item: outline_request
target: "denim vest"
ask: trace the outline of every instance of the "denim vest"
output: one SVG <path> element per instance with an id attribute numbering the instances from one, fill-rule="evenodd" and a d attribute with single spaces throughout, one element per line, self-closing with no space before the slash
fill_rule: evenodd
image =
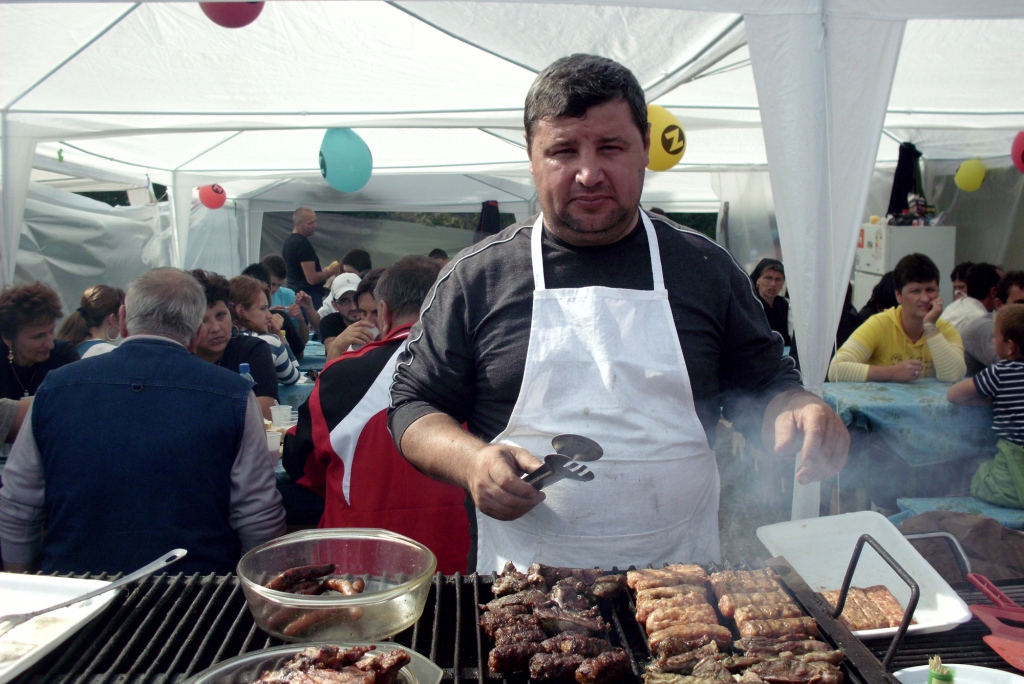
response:
<path id="1" fill-rule="evenodd" d="M 188 555 L 174 566 L 174 572 L 232 573 L 240 556 L 240 540 L 229 524 L 232 467 L 241 443 L 250 382 L 236 374 L 195 357 L 177 343 L 151 338 L 128 339 L 116 350 L 51 371 L 35 397 L 32 416 L 33 433 L 41 455 L 45 484 L 46 531 L 41 554 L 43 572 L 130 572 L 178 546 L 187 549 Z"/>

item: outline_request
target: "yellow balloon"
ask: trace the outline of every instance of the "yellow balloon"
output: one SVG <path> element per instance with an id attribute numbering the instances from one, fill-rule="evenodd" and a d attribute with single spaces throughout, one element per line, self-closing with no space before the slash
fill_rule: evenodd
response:
<path id="1" fill-rule="evenodd" d="M 658 105 L 648 104 L 648 119 L 651 125 L 650 136 L 651 142 L 648 169 L 655 171 L 665 171 L 676 165 L 685 153 L 686 145 L 685 133 L 679 120 L 665 108 Z"/>
<path id="2" fill-rule="evenodd" d="M 955 175 L 954 180 L 958 188 L 966 192 L 972 192 L 977 190 L 981 185 L 984 179 L 986 171 L 984 166 L 980 159 L 971 159 L 963 162 L 959 167 Z"/>

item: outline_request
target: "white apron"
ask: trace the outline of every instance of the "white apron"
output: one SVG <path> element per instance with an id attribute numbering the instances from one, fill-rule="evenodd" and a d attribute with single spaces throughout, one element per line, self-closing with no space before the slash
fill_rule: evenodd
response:
<path id="1" fill-rule="evenodd" d="M 478 573 L 498 572 L 509 559 L 522 569 L 534 562 L 560 566 L 618 568 L 668 562 L 715 562 L 719 560 L 718 511 L 720 485 L 716 462 L 695 409 L 690 383 L 668 299 L 656 235 L 649 218 L 641 212 L 650 247 L 654 291 L 594 287 L 547 290 L 545 284 L 542 256 L 542 215 L 534 225 L 531 248 L 535 287 L 529 344 L 522 387 L 507 427 L 494 441 L 524 447 L 539 458 L 554 452 L 550 439 L 566 432 L 596 440 L 604 450 L 602 459 L 584 464 L 596 476 L 588 483 L 564 479 L 545 487 L 546 500 L 518 520 L 503 522 L 478 513 Z"/>

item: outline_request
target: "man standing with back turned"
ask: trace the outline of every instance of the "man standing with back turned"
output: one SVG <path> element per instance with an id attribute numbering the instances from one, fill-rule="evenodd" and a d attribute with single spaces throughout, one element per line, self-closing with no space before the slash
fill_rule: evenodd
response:
<path id="1" fill-rule="evenodd" d="M 188 555 L 174 566 L 177 573 L 232 573 L 242 553 L 285 532 L 284 515 L 267 446 L 262 414 L 248 379 L 193 356 L 207 304 L 203 288 L 190 274 L 164 267 L 141 275 L 130 284 L 118 317 L 124 341 L 116 350 L 51 371 L 37 393 L 29 416 L 11 452 L 0 493 L 0 533 L 5 571 L 26 571 L 39 564 L 44 573 L 131 572 L 177 546 L 187 549 Z"/>
<path id="2" fill-rule="evenodd" d="M 650 142 L 644 94 L 631 71 L 600 56 L 576 55 L 556 61 L 539 75 L 527 96 L 524 118 L 529 159 L 543 213 L 536 220 L 507 229 L 461 252 L 442 272 L 400 361 L 392 388 L 391 431 L 404 456 L 424 472 L 469 490 L 478 508 L 478 572 L 498 571 L 507 560 L 583 567 L 718 560 L 719 476 L 710 440 L 722 411 L 751 437 L 779 453 L 799 452 L 798 477 L 802 483 L 831 478 L 844 465 L 850 440 L 841 421 L 824 403 L 802 389 L 791 359 L 783 359 L 781 339 L 773 335 L 747 276 L 726 251 L 700 234 L 638 210 Z M 604 449 L 601 458 L 584 463 L 594 479 L 563 478 L 539 491 L 520 478 L 542 466 L 538 458 L 553 452 L 552 438 L 568 432 L 594 440 Z"/>
<path id="3" fill-rule="evenodd" d="M 288 277 L 287 281 L 288 287 L 297 292 L 301 291 L 309 294 L 313 302 L 313 308 L 318 310 L 321 306 L 325 289 L 323 285 L 329 278 L 338 274 L 341 266 L 333 264 L 323 271 L 318 257 L 309 239 L 317 230 L 317 216 L 313 210 L 302 206 L 293 213 L 293 232 L 286 238 L 282 248 L 282 255 L 286 263 Z"/>

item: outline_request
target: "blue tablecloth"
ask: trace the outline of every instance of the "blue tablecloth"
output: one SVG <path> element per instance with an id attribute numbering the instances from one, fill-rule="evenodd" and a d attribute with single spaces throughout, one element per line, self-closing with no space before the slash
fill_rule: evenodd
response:
<path id="1" fill-rule="evenodd" d="M 946 398 L 950 384 L 928 379 L 910 383 L 826 383 L 823 395 L 824 400 L 836 411 L 847 426 L 867 430 L 882 438 L 887 448 L 911 466 L 919 466 L 993 455 L 995 450 L 995 437 L 991 429 L 992 413 L 990 408 L 952 404 Z"/>
<path id="2" fill-rule="evenodd" d="M 319 342 L 310 341 L 305 346 L 303 358 L 299 360 L 299 368 L 303 373 L 309 370 L 321 370 L 326 362 L 326 351 L 324 345 Z"/>
<path id="3" fill-rule="evenodd" d="M 279 404 L 297 407 L 301 405 L 307 399 L 315 385 L 313 382 L 290 385 L 279 385 Z"/>

